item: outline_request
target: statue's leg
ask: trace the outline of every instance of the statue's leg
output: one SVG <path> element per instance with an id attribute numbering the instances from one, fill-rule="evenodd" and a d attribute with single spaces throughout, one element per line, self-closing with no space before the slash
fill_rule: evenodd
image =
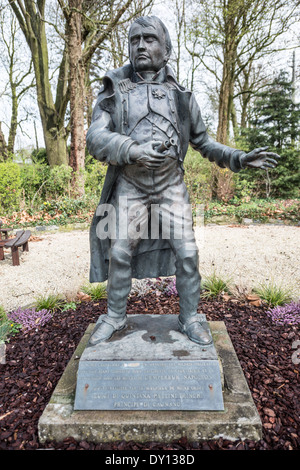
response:
<path id="1" fill-rule="evenodd" d="M 90 340 L 90 344 L 95 344 L 108 339 L 117 331 L 123 329 L 126 324 L 126 313 L 127 299 L 131 289 L 132 279 L 132 270 L 131 265 L 132 255 L 134 247 L 126 240 L 115 240 L 111 248 L 110 253 L 109 270 L 107 288 L 107 315 L 100 316 L 93 334 Z"/>
<path id="2" fill-rule="evenodd" d="M 127 298 L 131 288 L 131 254 L 125 251 L 124 246 L 122 247 L 116 242 L 111 249 L 110 255 L 109 274 L 107 288 L 107 292 L 108 296 L 107 301 L 107 315 L 101 316 L 100 317 L 96 325 L 95 331 L 90 339 L 90 344 L 95 344 L 108 339 L 116 332 L 124 328 L 126 324 L 126 310 Z"/>
<path id="3" fill-rule="evenodd" d="M 198 268 L 198 252 L 196 243 L 183 243 L 181 244 L 174 242 L 172 244 L 176 259 L 175 265 L 176 269 L 176 288 L 179 296 L 180 314 L 180 319 L 182 323 L 184 323 L 197 313 L 200 297 L 200 283 L 201 279 Z"/>
<path id="4" fill-rule="evenodd" d="M 117 210 L 116 226 L 117 238 L 111 240 L 107 289 L 107 315 L 100 316 L 90 340 L 90 344 L 95 344 L 108 339 L 117 331 L 125 327 L 126 323 L 126 313 L 127 299 L 131 289 L 132 281 L 132 267 L 131 265 L 133 252 L 143 236 L 143 230 L 136 238 L 130 235 L 130 227 L 133 221 L 142 227 L 148 225 L 148 213 L 146 209 L 139 220 L 133 207 L 137 204 L 137 196 L 140 202 L 141 196 L 140 192 L 136 195 L 131 187 L 132 194 L 126 192 L 126 198 L 121 191 L 117 191 L 112 201 Z M 122 230 L 120 230 L 120 222 L 124 222 L 125 214 L 126 210 L 126 223 L 127 227 L 122 226 Z M 119 204 L 120 200 L 116 200 L 118 196 L 122 196 L 122 209 Z"/>
<path id="5" fill-rule="evenodd" d="M 112 247 L 110 254 L 109 272 L 107 288 L 108 296 L 107 304 L 108 306 L 108 315 L 115 318 L 125 318 L 126 313 L 127 298 L 130 292 L 132 283 L 132 270 L 131 265 L 133 248 L 124 240 L 116 242 Z"/>
<path id="6" fill-rule="evenodd" d="M 172 244 L 176 258 L 176 287 L 179 297 L 180 312 L 179 317 L 179 327 L 181 331 L 187 335 L 190 340 L 202 345 L 206 345 L 212 342 L 211 336 L 203 326 L 201 323 L 197 314 L 197 310 L 200 298 L 200 283 L 201 279 L 198 268 L 198 252 L 196 243 L 192 244 L 189 242 L 178 245 L 177 241 L 171 243 Z"/>
<path id="7" fill-rule="evenodd" d="M 170 218 L 170 237 L 169 241 L 175 255 L 176 259 L 175 265 L 176 269 L 176 286 L 179 297 L 180 312 L 179 317 L 179 326 L 181 331 L 187 335 L 189 339 L 199 344 L 206 345 L 212 343 L 212 338 L 200 322 L 197 312 L 200 299 L 200 286 L 201 278 L 198 266 L 198 249 L 195 238 L 192 220 L 192 213 L 186 188 L 184 184 L 173 187 L 167 189 L 165 201 L 172 201 L 172 205 L 165 204 L 166 211 L 170 208 L 169 220 Z"/>

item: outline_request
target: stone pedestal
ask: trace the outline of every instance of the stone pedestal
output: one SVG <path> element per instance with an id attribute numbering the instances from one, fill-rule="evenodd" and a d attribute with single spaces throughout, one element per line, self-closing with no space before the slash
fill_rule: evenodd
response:
<path id="1" fill-rule="evenodd" d="M 116 334 L 110 339 L 95 346 L 87 345 L 79 361 L 74 410 L 175 410 L 179 411 L 196 410 L 224 410 L 222 387 L 221 369 L 217 354 L 213 343 L 205 348 L 191 341 L 183 334 L 178 331 L 178 320 L 176 315 L 151 315 L 145 314 L 129 316 L 126 328 Z M 207 329 L 208 325 L 204 316 L 199 314 L 199 319 L 204 320 Z"/>
<path id="2" fill-rule="evenodd" d="M 207 411 L 201 410 L 128 410 L 75 410 L 74 405 L 80 359 L 89 356 L 87 344 L 95 325 L 89 326 L 66 368 L 54 391 L 50 401 L 46 407 L 38 423 L 39 437 L 41 442 L 53 440 L 59 442 L 66 438 L 71 436 L 78 440 L 86 440 L 92 442 L 109 442 L 123 440 L 128 441 L 147 442 L 151 441 L 167 443 L 185 436 L 190 441 L 216 439 L 220 437 L 232 440 L 242 439 L 259 440 L 262 434 L 262 425 L 242 370 L 225 326 L 224 322 L 208 322 L 214 341 L 214 347 L 221 365 L 220 373 L 223 390 L 222 392 L 224 409 Z M 172 357 L 182 365 L 182 361 L 187 360 L 186 349 L 175 348 L 174 335 L 160 329 L 153 331 L 154 324 L 152 320 L 142 334 L 149 347 L 153 343 L 159 344 L 163 336 L 167 335 Z M 117 336 L 109 340 L 121 358 L 122 352 L 118 345 Z M 130 343 L 130 333 L 135 334 L 130 329 L 116 334 L 125 337 Z M 208 349 L 202 353 L 207 354 L 207 361 L 211 360 Z M 133 361 L 139 363 L 141 356 L 138 362 L 136 356 Z M 158 320 L 166 316 L 156 316 Z"/>

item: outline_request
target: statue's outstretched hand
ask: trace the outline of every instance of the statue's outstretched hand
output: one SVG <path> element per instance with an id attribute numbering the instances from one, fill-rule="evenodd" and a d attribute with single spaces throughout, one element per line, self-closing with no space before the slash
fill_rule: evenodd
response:
<path id="1" fill-rule="evenodd" d="M 166 152 L 163 153 L 156 150 L 159 143 L 158 141 L 150 141 L 145 143 L 137 145 L 133 145 L 130 149 L 130 153 L 129 155 L 131 160 L 142 165 L 151 170 L 158 169 L 165 160 L 166 156 Z"/>
<path id="2" fill-rule="evenodd" d="M 241 164 L 242 168 L 248 167 L 253 168 L 260 168 L 266 170 L 270 168 L 274 168 L 278 165 L 277 159 L 281 158 L 278 154 L 271 152 L 267 152 L 269 147 L 264 147 L 262 148 L 258 148 L 245 155 L 241 159 Z"/>

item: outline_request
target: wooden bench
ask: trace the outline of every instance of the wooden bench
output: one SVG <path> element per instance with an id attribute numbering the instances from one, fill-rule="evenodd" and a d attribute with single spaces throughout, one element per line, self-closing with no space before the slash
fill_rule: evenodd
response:
<path id="1" fill-rule="evenodd" d="M 18 252 L 19 247 L 23 247 L 23 251 L 29 251 L 28 243 L 31 233 L 29 230 L 20 230 L 16 232 L 15 237 L 10 239 L 0 240 L 0 260 L 4 260 L 4 253 L 3 248 L 11 248 L 12 258 L 12 262 L 14 266 L 20 265 L 19 258 L 19 250 Z"/>
<path id="2" fill-rule="evenodd" d="M 2 228 L 3 223 L 0 219 L 0 240 L 2 240 L 2 233 L 4 234 L 4 238 L 7 239 L 8 237 L 8 232 L 9 232 L 13 229 L 6 228 Z"/>

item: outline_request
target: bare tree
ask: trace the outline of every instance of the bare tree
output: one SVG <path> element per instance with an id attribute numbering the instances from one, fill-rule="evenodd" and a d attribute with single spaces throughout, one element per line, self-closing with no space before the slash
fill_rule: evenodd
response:
<path id="1" fill-rule="evenodd" d="M 198 52 L 194 51 L 198 56 L 206 70 L 215 76 L 219 84 L 219 101 L 218 118 L 217 141 L 227 144 L 229 136 L 229 123 L 231 118 L 237 80 L 244 73 L 250 73 L 249 66 L 253 66 L 256 61 L 272 51 L 271 47 L 279 36 L 287 31 L 291 23 L 296 20 L 295 12 L 299 4 L 298 0 L 290 2 L 289 6 L 281 0 L 215 0 L 195 0 L 194 5 L 194 16 L 191 23 L 197 22 Z"/>
<path id="2" fill-rule="evenodd" d="M 130 0 L 119 2 L 113 0 L 100 2 L 91 0 L 58 0 L 66 21 L 66 41 L 68 49 L 69 65 L 70 114 L 71 147 L 70 152 L 70 165 L 72 166 L 74 175 L 73 188 L 76 193 L 80 195 L 84 192 L 83 175 L 85 152 L 84 116 L 87 76 L 87 72 L 94 53 L 106 40 L 110 38 L 113 32 L 122 19 L 122 21 L 128 21 L 128 17 L 136 15 L 139 11 L 130 12 L 130 7 L 134 0 Z M 142 5 L 144 2 L 138 2 Z"/>
<path id="3" fill-rule="evenodd" d="M 59 25 L 47 16 L 46 5 L 46 0 L 7 0 L 13 11 L 30 49 L 33 63 L 36 81 L 37 98 L 42 124 L 49 165 L 70 164 L 74 171 L 74 189 L 77 194 L 82 194 L 84 189 L 83 182 L 83 173 L 85 150 L 84 127 L 85 92 L 91 60 L 96 50 L 105 43 L 119 23 L 138 13 L 139 10 L 133 12 L 129 10 L 134 0 L 57 0 Z M 61 40 L 62 47 L 57 72 L 57 79 L 54 98 L 49 65 L 49 40 L 47 36 L 46 25 L 55 30 Z M 71 139 L 70 160 L 67 151 L 67 139 L 70 131 Z M 70 122 L 66 122 L 66 115 L 69 106 L 70 112 Z M 135 0 L 138 4 L 144 4 L 148 2 Z"/>
<path id="4" fill-rule="evenodd" d="M 215 79 L 218 85 L 218 121 L 216 139 L 223 144 L 230 144 L 229 126 L 232 120 L 235 131 L 237 127 L 235 100 L 238 97 L 242 98 L 242 117 L 245 118 L 250 98 L 258 83 L 253 72 L 256 62 L 275 50 L 274 43 L 278 37 L 285 33 L 293 22 L 298 20 L 295 14 L 299 4 L 299 0 L 291 1 L 288 5 L 281 0 L 194 0 L 193 14 L 188 28 L 191 39 L 197 42 L 197 48 L 193 48 L 193 56 L 197 56 L 203 66 Z M 230 193 L 232 175 L 227 171 L 215 167 L 213 173 L 212 191 L 213 197 L 219 198 L 221 193 L 224 199 L 224 188 Z"/>
<path id="5" fill-rule="evenodd" d="M 48 160 L 51 165 L 68 164 L 67 144 L 67 132 L 65 126 L 65 115 L 69 99 L 67 77 L 68 79 L 68 55 L 67 44 L 65 44 L 60 63 L 55 100 L 52 92 L 48 52 L 48 47 L 46 31 L 46 0 L 7 0 L 16 17 L 31 52 L 34 69 L 36 84 L 37 99 L 42 125 Z"/>
<path id="6" fill-rule="evenodd" d="M 10 120 L 8 141 L 6 150 L 9 154 L 14 152 L 16 135 L 18 126 L 20 126 L 22 121 L 28 119 L 28 113 L 27 111 L 25 119 L 19 119 L 19 109 L 20 101 L 29 90 L 34 87 L 34 79 L 32 71 L 32 61 L 26 61 L 26 52 L 18 34 L 18 29 L 16 20 L 9 10 L 4 10 L 0 12 L 0 34 L 2 47 L 2 51 L 0 60 L 7 75 L 7 89 L 4 94 L 9 95 L 11 106 L 11 116 Z"/>

